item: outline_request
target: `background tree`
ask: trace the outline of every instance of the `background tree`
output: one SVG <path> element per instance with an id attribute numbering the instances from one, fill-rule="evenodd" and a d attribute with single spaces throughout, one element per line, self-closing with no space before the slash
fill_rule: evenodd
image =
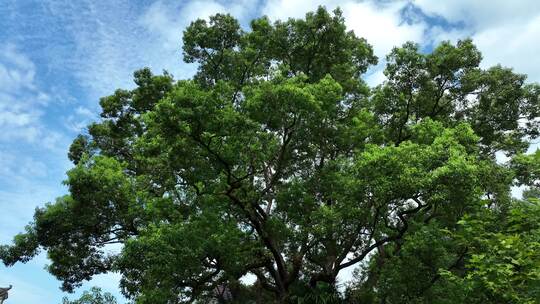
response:
<path id="1" fill-rule="evenodd" d="M 68 297 L 64 297 L 62 304 L 117 304 L 116 300 L 113 295 L 107 292 L 103 293 L 99 287 L 92 287 L 89 291 L 85 291 L 82 296 L 78 299 L 73 301 L 69 301 Z"/>
<path id="2" fill-rule="evenodd" d="M 535 181 L 536 162 L 525 154 L 530 138 L 538 135 L 540 85 L 524 83 L 526 77 L 499 66 L 484 70 L 479 67 L 481 55 L 470 40 L 441 44 L 428 54 L 421 53 L 416 45 L 410 42 L 388 54 L 385 83 L 370 90 L 360 77 L 376 60 L 370 44 L 346 29 L 340 10 L 329 13 L 323 7 L 305 17 L 272 23 L 265 17 L 252 21 L 249 30 L 243 30 L 232 16 L 219 14 L 193 23 L 184 31 L 184 61 L 198 63 L 198 71 L 192 80 L 174 81 L 170 74 L 155 76 L 146 68 L 135 73 L 135 90 L 120 90 L 100 100 L 102 120 L 88 126 L 88 133 L 75 138 L 68 155 L 75 165 L 65 182 L 70 194 L 35 211 L 34 221 L 8 246 L 1 246 L 0 256 L 6 265 L 27 261 L 44 248 L 52 262 L 48 270 L 63 281 L 63 289 L 69 291 L 94 275 L 115 270 L 122 274 L 121 286 L 124 294 L 138 303 L 230 302 L 249 303 L 343 301 L 337 289 L 337 275 L 346 268 L 363 266 L 357 282 L 347 293 L 349 303 L 450 303 L 454 301 L 442 290 L 474 290 L 478 297 L 496 297 L 491 284 L 524 282 L 513 294 L 527 289 L 527 296 L 515 298 L 509 290 L 503 301 L 525 303 L 537 294 L 532 288 L 539 258 L 531 251 L 517 258 L 518 251 L 501 251 L 496 264 L 479 259 L 483 252 L 500 248 L 501 242 L 517 231 L 523 236 L 511 240 L 523 248 L 534 248 L 536 225 L 519 225 L 524 204 L 535 210 L 538 200 L 527 200 L 527 204 L 511 199 L 509 187 Z M 518 267 L 505 274 L 485 279 L 483 267 L 504 267 L 511 257 L 533 269 L 523 277 Z M 499 151 L 513 160 L 507 164 L 496 163 L 495 153 Z M 105 251 L 110 244 L 123 244 L 118 255 Z M 250 273 L 257 281 L 246 287 L 240 279 Z"/>

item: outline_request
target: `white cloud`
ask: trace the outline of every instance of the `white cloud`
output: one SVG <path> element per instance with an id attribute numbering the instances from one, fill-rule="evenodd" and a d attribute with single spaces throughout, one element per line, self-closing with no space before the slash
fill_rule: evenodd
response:
<path id="1" fill-rule="evenodd" d="M 53 149 L 61 138 L 61 136 L 58 132 L 47 130 L 43 120 L 44 113 L 52 98 L 37 86 L 35 77 L 36 73 L 36 66 L 29 58 L 19 51 L 15 45 L 9 43 L 0 48 L 0 127 L 2 131 L 0 134 L 0 143 L 23 141 L 18 145 L 25 144 L 30 144 L 39 145 Z"/>
<path id="2" fill-rule="evenodd" d="M 386 76 L 384 74 L 384 62 L 380 63 L 376 66 L 371 68 L 366 74 L 363 78 L 366 83 L 371 87 L 374 87 L 380 84 L 386 80 Z"/>
<path id="3" fill-rule="evenodd" d="M 219 12 L 227 12 L 242 18 L 255 7 L 256 1 L 243 0 L 230 2 L 226 5 L 221 1 L 204 0 L 190 1 L 157 1 L 142 9 L 133 2 L 128 0 L 99 2 L 84 0 L 74 3 L 57 0 L 49 0 L 45 4 L 52 14 L 58 16 L 57 20 L 68 33 L 74 41 L 73 52 L 64 58 L 56 58 L 58 65 L 75 75 L 80 85 L 85 89 L 93 106 L 100 97 L 111 94 L 118 88 L 133 88 L 132 76 L 134 71 L 146 66 L 151 68 L 156 74 L 166 69 L 177 78 L 188 78 L 195 72 L 196 66 L 182 63 L 181 50 L 182 32 L 189 23 L 198 18 L 204 18 Z"/>
<path id="4" fill-rule="evenodd" d="M 451 22 L 464 25 L 460 31 L 455 29 L 446 31 L 435 27 L 431 33 L 434 40 L 438 41 L 447 39 L 452 41 L 470 36 L 483 54 L 484 58 L 482 65 L 486 67 L 498 64 L 515 68 L 516 72 L 528 74 L 530 81 L 540 81 L 540 59 L 538 55 L 540 51 L 540 1 L 533 0 L 513 1 L 496 0 L 487 2 L 483 1 L 469 1 L 465 0 L 443 1 L 416 0 L 415 4 L 428 14 L 440 16 Z"/>
<path id="5" fill-rule="evenodd" d="M 414 22 L 404 22 L 401 14 L 403 9 L 408 5 L 408 1 L 379 2 L 375 1 L 327 0 L 317 2 L 306 0 L 293 1 L 287 0 L 269 0 L 262 9 L 261 14 L 265 15 L 274 20 L 291 18 L 302 18 L 307 12 L 315 10 L 321 4 L 331 11 L 340 6 L 348 29 L 353 30 L 357 36 L 365 38 L 373 46 L 375 55 L 379 56 L 379 64 L 371 69 L 364 77 L 368 84 L 372 86 L 379 84 L 386 79 L 383 73 L 385 57 L 393 47 L 399 46 L 407 41 L 422 42 L 428 26 L 423 20 L 414 20 Z"/>
<path id="6" fill-rule="evenodd" d="M 470 29 L 466 28 L 444 28 L 438 25 L 436 25 L 429 28 L 424 42 L 425 44 L 435 46 L 444 41 L 450 41 L 454 43 L 461 39 L 468 38 L 473 34 Z"/>
<path id="7" fill-rule="evenodd" d="M 82 106 L 78 106 L 74 111 L 74 112 L 64 117 L 63 116 L 64 126 L 68 129 L 75 133 L 82 133 L 85 128 L 93 121 L 97 121 L 99 117 L 98 110 L 92 110 L 86 107 Z"/>
<path id="8" fill-rule="evenodd" d="M 173 73 L 176 78 L 187 78 L 193 75 L 196 69 L 195 64 L 187 65 L 182 62 L 181 51 L 183 30 L 193 21 L 199 18 L 206 18 L 213 14 L 220 13 L 230 12 L 231 10 L 214 1 L 195 1 L 184 3 L 158 1 L 149 6 L 145 11 L 137 20 L 142 29 L 151 34 L 148 38 L 150 44 L 157 46 L 152 48 L 148 48 L 145 52 L 160 69 L 165 69 Z"/>
<path id="9" fill-rule="evenodd" d="M 273 19 L 282 19 L 290 17 L 303 17 L 306 12 L 314 10 L 319 5 L 323 5 L 330 9 L 341 6 L 348 28 L 354 30 L 357 35 L 366 38 L 373 46 L 376 54 L 383 62 L 372 69 L 365 78 L 371 86 L 385 79 L 382 71 L 384 64 L 384 57 L 394 46 L 398 46 L 407 41 L 413 41 L 425 45 L 435 45 L 444 40 L 456 41 L 470 36 L 484 55 L 483 67 L 500 64 L 514 68 L 516 72 L 528 74 L 530 81 L 540 81 L 540 44 L 537 39 L 540 35 L 540 1 L 533 0 L 515 1 L 496 0 L 488 2 L 463 0 L 443 1 L 419 0 L 412 2 L 428 15 L 441 17 L 455 26 L 442 26 L 438 24 L 429 24 L 423 18 L 413 18 L 413 22 L 404 22 L 401 14 L 403 9 L 410 5 L 411 1 L 394 1 L 390 2 L 337 0 L 325 0 L 318 2 L 303 0 L 294 1 L 286 0 L 269 0 L 262 10 L 262 14 L 266 14 Z"/>
<path id="10" fill-rule="evenodd" d="M 499 64 L 514 68 L 516 72 L 527 74 L 530 81 L 535 81 L 540 82 L 540 9 L 534 18 L 522 20 L 520 23 L 505 24 L 488 28 L 477 33 L 472 38 L 482 52 L 484 56 L 483 65 L 488 66 Z"/>
<path id="11" fill-rule="evenodd" d="M 228 8 L 215 1 L 207 0 L 202 1 L 194 1 L 186 3 L 181 3 L 158 1 L 152 4 L 141 17 L 138 21 L 149 31 L 159 35 L 162 42 L 162 47 L 166 49 L 173 49 L 178 51 L 181 45 L 182 32 L 191 22 L 199 18 L 205 19 L 217 13 L 230 13 L 234 15 L 238 18 L 242 18 L 248 10 L 249 6 L 240 5 L 240 2 L 232 2 Z M 249 4 L 247 0 L 241 4 Z"/>
<path id="12" fill-rule="evenodd" d="M 343 12 L 347 27 L 355 32 L 357 36 L 366 38 L 369 43 L 374 47 L 375 54 L 382 59 L 394 46 L 398 46 L 409 40 L 418 42 L 422 40 L 427 24 L 420 20 L 412 23 L 403 22 L 401 12 L 409 2 L 405 1 L 381 2 L 372 1 L 328 0 L 317 2 L 306 0 L 295 1 L 285 0 L 269 0 L 262 9 L 262 14 L 266 14 L 270 18 L 274 20 L 279 19 L 285 19 L 290 17 L 299 18 L 303 17 L 307 12 L 315 10 L 320 4 L 331 10 L 340 7 Z"/>
<path id="13" fill-rule="evenodd" d="M 47 173 L 47 168 L 44 163 L 29 156 L 25 156 L 21 157 L 6 151 L 0 151 L 0 179 L 2 179 L 6 182 L 19 184 L 21 180 L 24 180 L 30 177 L 38 177 L 36 178 L 46 177 Z"/>
<path id="14" fill-rule="evenodd" d="M 27 89 L 34 90 L 34 85 L 33 85 L 35 73 L 35 65 L 25 56 L 19 53 L 14 45 L 9 43 L 3 47 L 0 54 L 2 65 L 0 65 L 0 89 L 9 92 L 16 92 L 21 89 Z"/>
<path id="15" fill-rule="evenodd" d="M 410 23 L 402 22 L 399 11 L 407 5 L 407 1 L 390 2 L 381 4 L 375 1 L 331 0 L 324 0 L 320 2 L 306 1 L 272 0 L 265 2 L 259 7 L 257 1 L 241 0 L 226 2 L 215 0 L 199 0 L 183 2 L 171 1 L 157 1 L 142 10 L 135 9 L 135 5 L 129 1 L 100 2 L 88 1 L 79 1 L 76 5 L 62 1 L 48 0 L 46 5 L 53 15 L 58 16 L 63 26 L 74 39 L 74 53 L 58 62 L 77 77 L 80 85 L 86 89 L 91 101 L 95 103 L 99 97 L 110 94 L 117 88 L 129 88 L 133 86 L 131 79 L 133 71 L 147 65 L 158 73 L 165 69 L 171 72 L 177 78 L 188 78 L 195 72 L 196 66 L 192 64 L 183 64 L 181 56 L 181 46 L 182 32 L 189 23 L 198 18 L 205 18 L 219 12 L 232 14 L 244 24 L 253 17 L 264 14 L 273 19 L 285 19 L 289 17 L 303 17 L 306 12 L 313 10 L 320 4 L 332 9 L 339 6 L 343 9 L 348 27 L 367 39 L 374 46 L 376 55 L 383 58 L 393 46 L 399 45 L 408 40 L 418 41 L 422 39 L 426 26 L 423 22 Z"/>
<path id="16" fill-rule="evenodd" d="M 48 94 L 40 88 L 36 79 L 37 71 L 35 64 L 13 44 L 7 44 L 0 48 L 0 69 L 4 72 L 0 83 L 0 148 L 0 206 L 2 210 L 0 222 L 0 239 L 2 243 L 22 229 L 27 222 L 31 220 L 35 206 L 53 198 L 50 193 L 60 193 L 56 190 L 63 189 L 60 183 L 62 178 L 57 175 L 59 169 L 63 169 L 66 151 L 64 146 L 65 136 L 52 127 L 45 120 L 46 113 L 50 106 L 54 104 Z M 54 186 L 49 185 L 53 176 Z M 54 161 L 53 166 L 49 161 Z"/>
<path id="17" fill-rule="evenodd" d="M 425 12 L 432 15 L 438 15 L 451 22 L 458 23 L 463 23 L 465 26 L 480 30 L 503 24 L 520 24 L 524 19 L 528 20 L 538 14 L 540 10 L 540 1 L 534 0 L 509 1 L 505 0 L 478 1 L 464 0 L 442 1 L 424 0 L 417 0 L 413 2 Z"/>
<path id="18" fill-rule="evenodd" d="M 82 106 L 78 106 L 75 110 L 75 113 L 82 116 L 86 117 L 95 118 L 96 114 L 94 112 L 87 108 Z"/>
<path id="19" fill-rule="evenodd" d="M 240 20 L 246 19 L 256 8 L 257 1 L 244 0 L 230 1 L 225 5 L 221 2 L 210 0 L 199 0 L 187 2 L 165 1 L 158 1 L 149 6 L 142 15 L 138 18 L 138 22 L 147 32 L 152 34 L 150 38 L 153 44 L 160 47 L 148 49 L 147 53 L 164 68 L 172 72 L 178 78 L 187 78 L 193 75 L 196 69 L 195 64 L 183 64 L 181 55 L 182 39 L 183 30 L 193 21 L 197 19 L 208 19 L 209 16 L 219 13 L 228 13 Z"/>
<path id="20" fill-rule="evenodd" d="M 394 2 L 383 5 L 377 5 L 372 2 L 349 2 L 343 5 L 344 15 L 346 19 L 347 26 L 355 32 L 358 36 L 365 37 L 369 43 L 373 44 L 375 54 L 381 58 L 388 54 L 393 47 L 398 46 L 407 41 L 413 41 L 418 42 L 422 41 L 427 25 L 423 22 L 418 22 L 410 24 L 402 21 L 400 12 L 406 4 L 403 0 L 400 2 Z"/>

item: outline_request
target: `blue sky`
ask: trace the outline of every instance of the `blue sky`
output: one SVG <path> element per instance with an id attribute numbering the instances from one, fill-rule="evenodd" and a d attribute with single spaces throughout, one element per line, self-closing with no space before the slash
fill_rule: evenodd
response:
<path id="1" fill-rule="evenodd" d="M 0 243 L 5 244 L 31 220 L 35 208 L 67 192 L 61 183 L 71 165 L 67 159 L 66 152 L 71 141 L 91 121 L 97 119 L 99 111 L 98 98 L 110 94 L 117 88 L 130 88 L 133 70 L 147 66 L 158 73 L 166 69 L 177 78 L 189 78 L 196 68 L 181 61 L 181 32 L 192 20 L 220 12 L 229 12 L 246 24 L 253 17 L 268 15 L 272 20 L 300 16 L 322 4 L 331 9 L 340 6 L 344 12 L 348 27 L 367 39 L 374 47 L 376 53 L 381 59 L 393 47 L 409 40 L 419 43 L 427 50 L 441 41 L 472 37 L 484 56 L 484 67 L 501 63 L 529 76 L 529 81 L 540 82 L 540 0 L 507 1 L 499 0 L 485 1 L 455 0 L 383 1 L 323 0 L 319 2 L 306 0 L 228 1 L 211 0 L 171 1 L 0 0 Z M 60 283 L 43 269 L 48 260 L 43 254 L 27 264 L 6 268 L 0 265 L 0 286 L 11 284 L 15 286 L 6 304 L 59 303 L 63 295 L 59 289 Z M 118 295 L 118 275 L 101 275 L 83 287 L 98 285 Z M 369 71 L 365 79 L 372 85 L 384 80 L 381 63 Z"/>

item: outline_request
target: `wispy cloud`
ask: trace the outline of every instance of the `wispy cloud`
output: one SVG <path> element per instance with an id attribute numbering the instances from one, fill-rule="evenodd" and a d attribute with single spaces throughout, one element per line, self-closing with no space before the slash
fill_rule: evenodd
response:
<path id="1" fill-rule="evenodd" d="M 35 83 L 35 65 L 23 54 L 18 51 L 16 46 L 12 44 L 7 44 L 0 48 L 0 130 L 0 141 L 8 142 L 6 141 L 22 140 L 28 143 L 40 143 L 47 135 L 42 132 L 42 123 L 41 119 L 45 108 L 51 98 L 43 91 L 38 88 Z"/>
<path id="2" fill-rule="evenodd" d="M 0 209 L 0 244 L 8 243 L 15 234 L 23 230 L 24 226 L 32 219 L 32 214 L 36 206 L 52 200 L 65 191 L 60 182 L 64 171 L 67 166 L 65 160 L 65 134 L 52 126 L 46 119 L 51 106 L 56 105 L 55 100 L 41 85 L 38 80 L 37 65 L 14 43 L 8 43 L 0 47 Z M 41 298 L 47 302 L 54 293 L 43 288 L 30 278 L 30 272 L 34 274 L 39 273 L 47 278 L 43 269 L 44 260 L 8 269 L 0 266 L 0 278 L 3 284 L 8 282 L 16 286 L 10 294 L 10 300 L 14 303 L 37 303 Z"/>
<path id="3" fill-rule="evenodd" d="M 530 81 L 540 82 L 540 44 L 538 39 L 540 35 L 540 1 L 533 0 L 513 1 L 496 0 L 488 2 L 460 0 L 452 1 L 440 1 L 418 0 L 414 3 L 427 14 L 434 16 L 439 16 L 451 22 L 464 24 L 461 30 L 445 31 L 440 29 L 431 35 L 436 39 L 441 37 L 445 39 L 454 40 L 470 36 L 483 54 L 484 58 L 483 63 L 485 67 L 497 64 L 512 67 L 518 72 L 528 74 Z"/>
<path id="4" fill-rule="evenodd" d="M 240 17 L 249 11 L 255 1 L 239 1 L 226 4 L 211 0 L 179 2 L 175 1 L 158 1 L 146 7 L 141 7 L 130 1 L 109 1 L 105 2 L 87 1 L 77 1 L 77 5 L 70 1 L 50 0 L 44 4 L 50 12 L 59 18 L 66 32 L 73 39 L 73 48 L 62 50 L 52 56 L 62 56 L 61 62 L 77 78 L 79 85 L 85 89 L 90 100 L 95 103 L 99 97 L 113 93 L 116 88 L 129 88 L 133 86 L 131 79 L 134 70 L 144 67 L 151 67 L 157 74 L 166 69 L 177 78 L 187 78 L 193 74 L 196 67 L 183 64 L 180 51 L 182 31 L 190 22 L 198 18 L 205 18 L 218 12 L 230 12 Z"/>

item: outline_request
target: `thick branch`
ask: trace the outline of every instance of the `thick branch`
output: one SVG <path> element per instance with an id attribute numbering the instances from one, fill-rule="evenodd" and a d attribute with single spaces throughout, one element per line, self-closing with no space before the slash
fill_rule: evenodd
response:
<path id="1" fill-rule="evenodd" d="M 361 261 L 372 251 L 378 247 L 383 245 L 389 242 L 400 240 L 408 229 L 408 222 L 405 216 L 411 214 L 417 213 L 423 208 L 424 208 L 430 205 L 424 205 L 416 198 L 412 198 L 418 205 L 417 207 L 403 211 L 398 212 L 397 215 L 401 222 L 402 222 L 402 226 L 398 228 L 398 233 L 394 235 L 388 236 L 377 241 L 365 249 L 356 257 L 352 259 L 347 262 L 342 264 L 337 267 L 337 272 L 343 269 L 353 265 Z"/>

